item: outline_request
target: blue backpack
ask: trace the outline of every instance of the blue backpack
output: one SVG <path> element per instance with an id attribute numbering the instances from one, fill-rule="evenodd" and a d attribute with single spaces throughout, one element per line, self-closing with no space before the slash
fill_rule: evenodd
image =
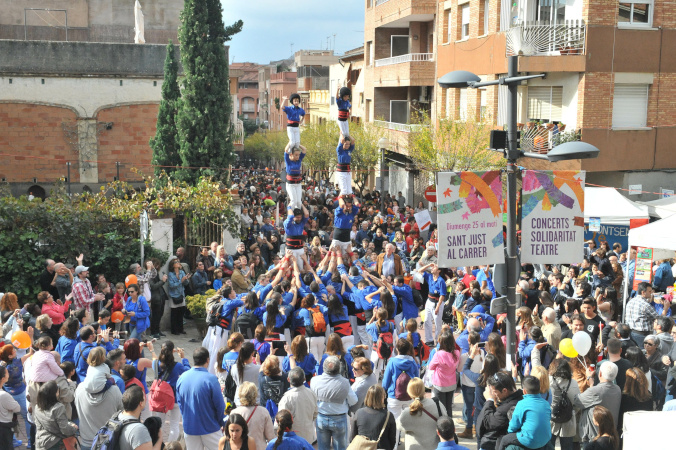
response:
<path id="1" fill-rule="evenodd" d="M 119 449 L 119 440 L 123 429 L 128 425 L 134 423 L 142 423 L 137 419 L 130 419 L 120 420 L 119 418 L 120 412 L 116 412 L 97 433 L 93 439 L 92 450 L 115 450 Z"/>

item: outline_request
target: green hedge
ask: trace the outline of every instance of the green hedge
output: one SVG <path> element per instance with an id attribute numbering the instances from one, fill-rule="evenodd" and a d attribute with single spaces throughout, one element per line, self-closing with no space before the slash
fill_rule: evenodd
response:
<path id="1" fill-rule="evenodd" d="M 25 197 L 16 198 L 11 196 L 0 197 L 0 292 L 16 292 L 22 302 L 34 301 L 36 294 L 40 291 L 39 277 L 44 269 L 44 259 L 51 258 L 58 262 L 76 264 L 75 257 L 81 253 L 85 254 L 84 265 L 89 267 L 93 285 L 96 273 L 104 273 L 109 282 L 123 281 L 127 274 L 129 265 L 140 260 L 139 228 L 137 220 L 127 221 L 111 220 L 109 212 L 92 199 L 76 197 L 72 200 L 64 193 L 57 193 L 42 201 L 38 199 L 30 201 Z M 164 263 L 169 255 L 145 244 L 145 258 L 158 257 Z"/>

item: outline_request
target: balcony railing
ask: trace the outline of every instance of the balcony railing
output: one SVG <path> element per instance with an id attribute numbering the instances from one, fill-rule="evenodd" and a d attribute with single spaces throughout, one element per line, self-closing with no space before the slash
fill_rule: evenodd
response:
<path id="1" fill-rule="evenodd" d="M 511 56 L 521 54 L 525 56 L 541 56 L 554 55 L 585 54 L 585 44 L 586 26 L 583 20 L 571 20 L 561 24 L 553 24 L 541 21 L 525 22 L 510 28 L 506 34 L 507 38 L 506 52 L 507 56 Z"/>
<path id="2" fill-rule="evenodd" d="M 375 120 L 373 125 L 383 128 L 396 131 L 406 132 L 410 133 L 411 132 L 417 131 L 425 125 L 413 124 L 405 124 Z"/>
<path id="3" fill-rule="evenodd" d="M 565 125 L 544 124 L 540 125 L 533 123 L 529 123 L 519 127 L 521 133 L 520 144 L 523 151 L 535 153 L 546 154 L 558 145 L 566 142 L 582 140 L 578 130 L 566 131 Z"/>
<path id="4" fill-rule="evenodd" d="M 375 5 L 376 7 L 389 1 L 390 0 L 376 0 Z"/>
<path id="5" fill-rule="evenodd" d="M 381 59 L 375 61 L 375 66 L 378 67 L 391 65 L 411 62 L 415 62 L 432 61 L 433 57 L 433 53 L 409 53 L 411 54 L 406 54 L 389 58 Z"/>

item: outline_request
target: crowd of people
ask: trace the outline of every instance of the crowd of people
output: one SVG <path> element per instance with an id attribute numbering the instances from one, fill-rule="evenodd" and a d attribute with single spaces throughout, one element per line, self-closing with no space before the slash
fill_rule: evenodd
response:
<path id="1" fill-rule="evenodd" d="M 414 215 L 427 207 L 408 204 L 402 195 L 363 191 L 358 197 L 351 192 L 350 154 L 356 144 L 343 124 L 337 148 L 340 175 L 338 187 L 325 180 L 300 184 L 303 147 L 295 140 L 287 146 L 285 183 L 276 170 L 238 166 L 232 173 L 242 202 L 241 241 L 230 254 L 226 242 L 208 245 L 191 261 L 182 247 L 166 262 L 151 260 L 130 266 L 128 279 L 112 284 L 103 273 L 92 278 L 81 254 L 73 267 L 47 259 L 40 280 L 42 291 L 34 300 L 7 291 L 0 300 L 3 340 L 0 350 L 0 449 L 25 446 L 39 450 L 71 448 L 76 439 L 83 448 L 185 449 L 358 449 L 467 449 L 459 443 L 475 443 L 478 449 L 555 449 L 620 449 L 625 412 L 676 410 L 674 324 L 671 305 L 675 269 L 667 259 L 655 267 L 654 283 L 639 283 L 624 307 L 621 292 L 623 269 L 636 256 L 618 246 L 587 244 L 584 259 L 565 266 L 524 264 L 517 289 L 523 301 L 517 312 L 517 355 L 507 355 L 505 315 L 491 315 L 490 303 L 498 294 L 490 266 L 441 268 L 437 264 L 437 227 L 420 232 Z M 188 356 L 162 333 L 185 334 L 184 323 L 191 319 L 185 307 L 186 295 L 203 293 L 215 289 L 204 310 L 208 327 L 201 346 Z M 592 342 L 587 352 L 574 356 L 561 343 L 582 333 Z M 17 418 L 22 416 L 28 443 L 16 439 Z M 166 303 L 171 307 L 169 330 L 160 328 Z M 451 419 L 456 395 L 462 407 L 462 419 Z M 465 429 L 456 434 L 456 422 Z"/>

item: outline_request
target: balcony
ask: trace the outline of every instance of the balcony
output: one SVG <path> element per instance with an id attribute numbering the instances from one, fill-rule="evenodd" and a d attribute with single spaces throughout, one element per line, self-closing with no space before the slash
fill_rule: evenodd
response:
<path id="1" fill-rule="evenodd" d="M 398 56 L 376 60 L 375 63 L 375 67 L 379 67 L 398 64 L 414 62 L 431 61 L 433 60 L 433 53 L 411 53 Z"/>
<path id="2" fill-rule="evenodd" d="M 379 27 L 387 25 L 389 27 L 399 27 L 406 28 L 411 21 L 433 21 L 438 8 L 438 0 L 375 0 L 375 8 L 368 10 L 373 12 L 375 21 L 374 23 L 375 27 Z"/>
<path id="3" fill-rule="evenodd" d="M 546 154 L 559 144 L 572 141 L 579 141 L 581 137 L 579 130 L 566 131 L 565 124 L 556 125 L 552 123 L 540 124 L 530 122 L 526 124 L 518 126 L 521 133 L 520 144 L 523 151 L 533 153 Z"/>
<path id="4" fill-rule="evenodd" d="M 381 59 L 373 61 L 375 66 L 373 79 L 374 87 L 426 86 L 433 86 L 435 83 L 435 66 L 432 53 L 410 53 L 402 55 Z"/>
<path id="5" fill-rule="evenodd" d="M 383 128 L 394 131 L 404 132 L 408 133 L 416 131 L 422 128 L 425 125 L 411 124 L 405 124 L 392 122 L 388 122 L 379 120 L 375 120 L 373 125 Z"/>
<path id="6" fill-rule="evenodd" d="M 548 21 L 526 21 L 509 29 L 506 35 L 506 55 L 541 56 L 584 55 L 585 49 L 586 26 L 583 20 L 568 20 L 562 23 L 553 24 Z"/>

